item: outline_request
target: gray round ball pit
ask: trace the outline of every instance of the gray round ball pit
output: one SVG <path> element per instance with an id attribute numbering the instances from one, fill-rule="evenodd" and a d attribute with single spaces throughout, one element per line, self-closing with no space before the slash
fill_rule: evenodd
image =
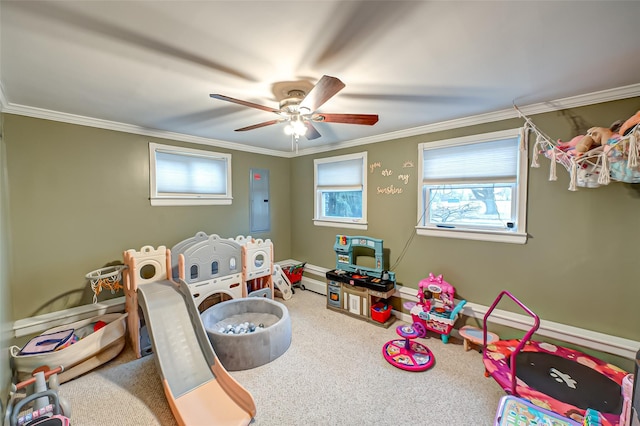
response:
<path id="1" fill-rule="evenodd" d="M 289 348 L 291 341 L 291 320 L 286 306 L 281 303 L 262 297 L 250 297 L 230 300 L 216 304 L 201 313 L 202 321 L 214 350 L 223 366 L 229 371 L 236 371 L 254 368 L 270 362 L 282 355 Z M 264 320 L 265 315 L 276 319 L 273 324 L 265 324 L 265 328 L 257 328 L 255 332 L 236 335 L 225 334 L 218 331 L 219 323 L 231 317 L 243 319 L 236 322 L 252 322 L 257 325 Z"/>

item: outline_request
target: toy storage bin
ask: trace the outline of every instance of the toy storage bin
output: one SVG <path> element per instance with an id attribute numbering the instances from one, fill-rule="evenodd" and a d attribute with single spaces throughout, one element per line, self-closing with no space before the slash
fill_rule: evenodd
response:
<path id="1" fill-rule="evenodd" d="M 371 319 L 376 321 L 382 323 L 386 322 L 389 318 L 392 310 L 390 305 L 385 302 L 377 302 L 371 306 Z"/>
<path id="2" fill-rule="evenodd" d="M 63 366 L 64 371 L 57 376 L 60 384 L 64 383 L 114 358 L 121 352 L 125 345 L 126 321 L 127 313 L 108 313 L 52 328 L 42 334 L 49 334 L 71 329 L 78 331 L 88 326 L 93 329 L 93 324 L 99 321 L 106 322 L 105 326 L 87 335 L 71 345 L 52 352 L 38 353 L 27 355 L 21 355 L 19 346 L 10 346 L 10 356 L 19 380 L 26 380 L 30 378 L 34 370 L 42 366 L 46 366 L 52 369 L 58 366 Z"/>

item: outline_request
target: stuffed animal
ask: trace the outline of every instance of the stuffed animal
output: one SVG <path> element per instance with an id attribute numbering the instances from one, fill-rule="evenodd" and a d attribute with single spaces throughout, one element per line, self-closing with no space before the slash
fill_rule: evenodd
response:
<path id="1" fill-rule="evenodd" d="M 615 121 L 609 128 L 601 127 L 593 127 L 588 130 L 586 135 L 576 144 L 575 149 L 577 153 L 584 153 L 599 146 L 606 145 L 607 141 L 613 137 L 622 124 L 621 121 Z"/>
<path id="2" fill-rule="evenodd" d="M 575 148 L 578 143 L 586 136 L 584 135 L 578 135 L 573 138 L 569 141 L 565 142 L 562 142 L 559 138 L 557 141 L 557 147 L 563 151 L 568 151 Z"/>

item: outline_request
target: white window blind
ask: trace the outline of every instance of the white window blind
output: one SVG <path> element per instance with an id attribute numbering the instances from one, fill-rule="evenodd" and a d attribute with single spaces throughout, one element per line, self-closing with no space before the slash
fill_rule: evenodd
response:
<path id="1" fill-rule="evenodd" d="M 314 160 L 314 224 L 320 226 L 342 227 L 367 230 L 367 177 L 366 173 L 367 161 L 367 152 L 324 158 Z"/>
<path id="2" fill-rule="evenodd" d="M 507 139 L 480 143 L 431 148 L 426 144 L 423 163 L 423 183 L 432 184 L 475 182 L 514 182 L 517 178 L 519 159 L 519 139 L 516 137 Z"/>
<path id="3" fill-rule="evenodd" d="M 170 153 L 156 150 L 156 159 L 157 190 L 159 194 L 165 193 L 208 194 L 222 195 L 226 193 L 227 182 L 226 175 L 226 159 L 209 158 L 198 156 Z"/>
<path id="4" fill-rule="evenodd" d="M 231 155 L 217 152 L 150 143 L 149 147 L 150 163 L 150 203 L 155 206 L 231 204 L 232 199 L 231 190 Z"/>
<path id="5" fill-rule="evenodd" d="M 362 186 L 363 182 L 363 162 L 362 158 L 333 162 L 317 163 L 317 185 L 322 187 L 341 186 Z"/>

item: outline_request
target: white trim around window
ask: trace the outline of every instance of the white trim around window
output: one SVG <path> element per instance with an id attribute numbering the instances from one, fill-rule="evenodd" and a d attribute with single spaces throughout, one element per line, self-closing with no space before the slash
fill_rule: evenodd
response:
<path id="1" fill-rule="evenodd" d="M 316 159 L 314 161 L 314 225 L 319 226 L 365 230 L 367 229 L 367 151 L 359 153 Z M 327 204 L 338 202 L 345 206 L 342 210 L 335 205 L 331 206 Z"/>
<path id="2" fill-rule="evenodd" d="M 153 143 L 149 143 L 150 184 L 150 201 L 152 206 L 218 205 L 228 205 L 232 203 L 231 180 L 231 155 L 204 150 L 194 149 Z"/>
<path id="3" fill-rule="evenodd" d="M 521 128 L 419 144 L 418 149 L 418 224 L 416 228 L 417 235 L 521 244 L 525 244 L 527 240 L 526 226 L 528 153 L 527 133 Z M 511 196 L 502 203 L 508 213 L 506 218 L 501 218 L 483 223 L 477 219 L 467 219 L 467 213 L 444 206 L 445 202 L 437 198 L 447 191 L 462 193 L 488 189 L 493 192 L 497 188 Z M 472 202 L 453 197 L 452 203 L 457 203 L 461 206 L 471 206 Z M 445 214 L 459 214 L 451 220 L 438 215 L 441 211 Z M 497 223 L 498 219 L 503 221 L 503 224 Z M 478 200 L 471 200 L 478 205 Z"/>

